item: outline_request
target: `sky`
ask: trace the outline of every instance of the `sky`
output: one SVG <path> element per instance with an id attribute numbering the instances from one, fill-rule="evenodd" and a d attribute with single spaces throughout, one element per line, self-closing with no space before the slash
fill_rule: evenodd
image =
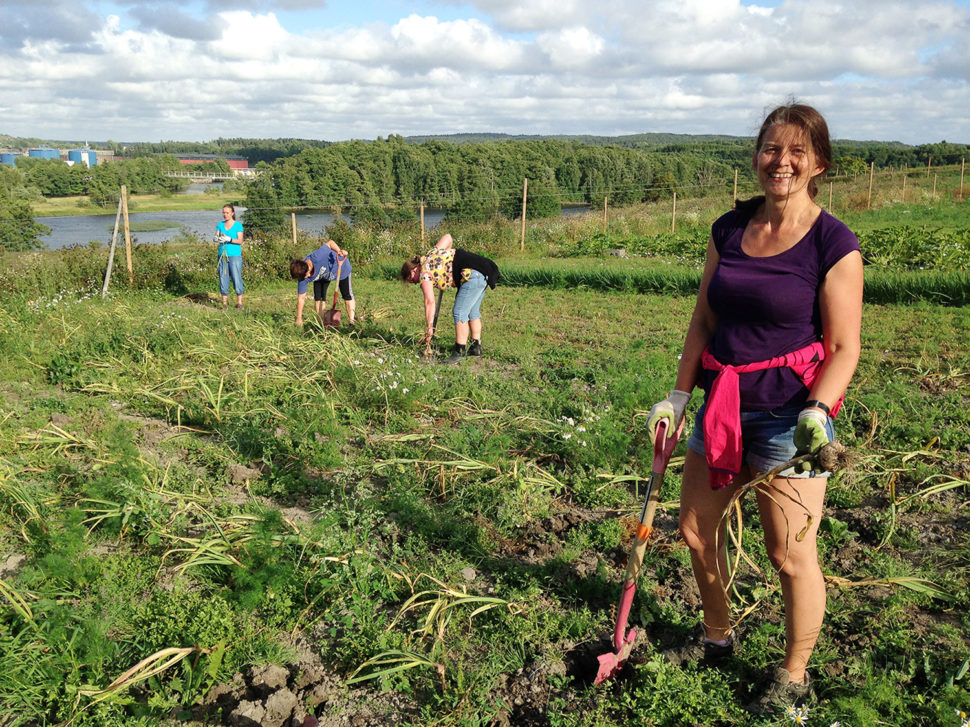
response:
<path id="1" fill-rule="evenodd" d="M 822 111 L 835 138 L 920 144 L 942 141 L 970 143 L 970 0 L 113 0 L 0 0 L 0 134 L 70 141 L 204 141 L 220 138 L 298 138 L 334 141 L 404 135 L 468 133 L 624 135 L 651 132 L 753 136 L 767 110 L 793 97 Z"/>

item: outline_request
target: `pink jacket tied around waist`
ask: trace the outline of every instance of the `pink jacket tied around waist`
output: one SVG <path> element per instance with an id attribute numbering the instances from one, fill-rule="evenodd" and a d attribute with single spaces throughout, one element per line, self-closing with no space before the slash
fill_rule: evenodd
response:
<path id="1" fill-rule="evenodd" d="M 712 490 L 727 486 L 742 467 L 742 444 L 740 411 L 739 374 L 786 366 L 792 369 L 808 390 L 817 376 L 825 355 L 824 347 L 821 342 L 815 342 L 803 348 L 768 360 L 734 366 L 722 364 L 705 348 L 702 358 L 703 369 L 718 372 L 707 397 L 703 426 L 706 456 Z M 831 416 L 835 417 L 841 404 L 842 398 L 832 407 Z"/>

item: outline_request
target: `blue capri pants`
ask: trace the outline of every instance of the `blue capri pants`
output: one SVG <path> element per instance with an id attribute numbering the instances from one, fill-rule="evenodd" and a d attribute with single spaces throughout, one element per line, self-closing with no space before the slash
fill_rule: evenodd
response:
<path id="1" fill-rule="evenodd" d="M 470 279 L 462 284 L 457 293 L 453 309 L 454 324 L 465 323 L 481 318 L 480 308 L 487 286 L 487 281 L 484 275 L 476 270 L 472 270 Z"/>
<path id="2" fill-rule="evenodd" d="M 764 411 L 741 412 L 742 446 L 742 462 L 757 472 L 767 472 L 793 458 L 796 454 L 793 436 L 797 421 L 797 416 L 803 407 L 797 406 Z M 695 418 L 695 424 L 687 445 L 694 452 L 705 456 L 703 425 L 706 404 L 699 409 Z M 780 476 L 795 478 L 818 477 L 827 477 L 832 473 L 826 472 L 796 472 L 790 468 L 780 473 Z M 826 424 L 826 430 L 830 441 L 834 441 L 835 435 L 832 421 L 830 417 Z"/>
<path id="3" fill-rule="evenodd" d="M 236 294 L 241 296 L 244 292 L 244 288 L 242 280 L 242 256 L 237 256 L 229 257 L 223 256 L 219 259 L 218 266 L 219 287 L 221 295 L 226 296 L 229 294 L 229 286 L 231 281 Z"/>

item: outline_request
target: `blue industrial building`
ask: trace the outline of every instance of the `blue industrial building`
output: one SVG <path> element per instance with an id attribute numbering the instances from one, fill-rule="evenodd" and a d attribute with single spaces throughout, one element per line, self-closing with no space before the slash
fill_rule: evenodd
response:
<path id="1" fill-rule="evenodd" d="M 68 152 L 68 161 L 76 164 L 81 163 L 85 164 L 89 167 L 95 166 L 97 163 L 97 155 L 96 151 L 89 149 L 75 149 Z"/>
<path id="2" fill-rule="evenodd" d="M 32 158 L 51 159 L 60 159 L 60 152 L 56 149 L 42 147 L 40 148 L 33 148 L 28 151 L 28 156 Z"/>

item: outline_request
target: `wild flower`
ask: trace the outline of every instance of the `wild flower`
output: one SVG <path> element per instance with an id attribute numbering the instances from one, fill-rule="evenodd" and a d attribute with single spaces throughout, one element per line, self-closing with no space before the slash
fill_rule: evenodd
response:
<path id="1" fill-rule="evenodd" d="M 954 710 L 957 716 L 961 721 L 960 727 L 970 727 L 970 717 L 966 712 L 959 710 Z"/>
<path id="2" fill-rule="evenodd" d="M 797 707 L 792 705 L 787 707 L 786 708 L 786 714 L 790 720 L 792 722 L 800 725 L 807 724 L 807 719 L 809 711 L 807 707 Z"/>

